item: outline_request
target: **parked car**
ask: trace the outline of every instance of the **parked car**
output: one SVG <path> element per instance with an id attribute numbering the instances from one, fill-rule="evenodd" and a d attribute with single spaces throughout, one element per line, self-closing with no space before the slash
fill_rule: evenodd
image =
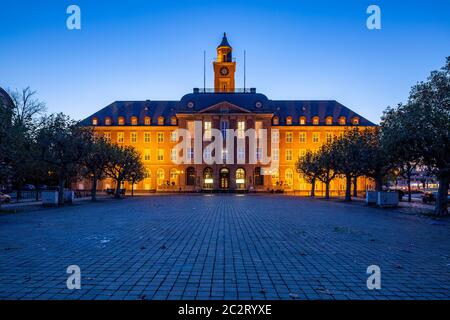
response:
<path id="1" fill-rule="evenodd" d="M 437 196 L 438 192 L 436 191 L 432 192 L 424 192 L 422 196 L 422 199 L 423 203 L 431 203 L 436 201 Z M 447 202 L 450 202 L 450 195 L 448 195 L 447 198 Z"/>
<path id="2" fill-rule="evenodd" d="M 22 186 L 21 190 L 24 191 L 34 191 L 36 189 L 34 185 L 28 184 L 24 184 L 26 185 Z"/>
<path id="3" fill-rule="evenodd" d="M 8 195 L 0 192 L 0 203 L 9 203 L 11 200 L 11 196 Z"/>

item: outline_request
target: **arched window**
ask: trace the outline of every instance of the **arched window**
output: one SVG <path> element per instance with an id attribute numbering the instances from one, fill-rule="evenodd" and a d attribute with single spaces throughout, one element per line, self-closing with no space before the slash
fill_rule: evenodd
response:
<path id="1" fill-rule="evenodd" d="M 178 122 L 176 117 L 174 116 L 172 117 L 171 118 L 171 125 L 175 125 L 173 126 L 177 125 Z"/>
<path id="2" fill-rule="evenodd" d="M 319 118 L 320 117 L 316 116 L 314 118 L 313 116 L 312 123 L 314 125 L 319 125 Z"/>
<path id="3" fill-rule="evenodd" d="M 148 116 L 147 115 L 144 119 L 144 124 L 147 125 L 151 125 L 151 118 Z"/>
<path id="4" fill-rule="evenodd" d="M 164 117 L 160 116 L 159 118 L 158 116 L 158 125 L 164 125 Z"/>
<path id="5" fill-rule="evenodd" d="M 131 118 L 131 125 L 136 126 L 134 125 L 138 125 L 138 118 L 134 116 L 132 117 Z"/>
<path id="6" fill-rule="evenodd" d="M 326 118 L 326 125 L 332 125 L 333 123 L 333 117 L 330 116 Z"/>
<path id="7" fill-rule="evenodd" d="M 285 174 L 285 184 L 290 188 L 288 189 L 292 189 L 293 185 L 294 174 L 292 169 L 288 168 L 290 169 L 286 169 Z"/>
<path id="8" fill-rule="evenodd" d="M 195 171 L 196 170 L 192 167 L 188 167 L 186 171 L 186 185 L 192 186 L 195 185 L 196 176 Z"/>
<path id="9" fill-rule="evenodd" d="M 170 185 L 175 186 L 173 185 L 178 185 L 178 177 L 179 173 L 177 169 L 176 168 L 172 168 L 170 171 Z"/>
<path id="10" fill-rule="evenodd" d="M 342 125 L 346 125 L 346 117 L 342 116 L 339 118 L 339 124 Z"/>
<path id="11" fill-rule="evenodd" d="M 94 117 L 92 120 L 92 124 L 93 126 L 97 126 L 98 124 L 98 118 Z"/>
<path id="12" fill-rule="evenodd" d="M 208 167 L 204 169 L 203 174 L 203 188 L 206 189 L 212 189 L 213 187 L 214 180 L 213 175 L 213 169 L 209 167 Z"/>
<path id="13" fill-rule="evenodd" d="M 272 185 L 274 185 L 274 186 L 278 184 L 279 180 L 279 171 L 277 168 L 276 170 L 272 171 L 271 179 L 272 181 Z"/>
<path id="14" fill-rule="evenodd" d="M 254 170 L 254 182 L 255 186 L 260 186 L 264 185 L 264 177 L 261 173 L 261 169 L 260 167 L 256 167 Z"/>
<path id="15" fill-rule="evenodd" d="M 112 120 L 111 117 L 105 117 L 105 125 L 111 125 L 112 124 Z"/>
<path id="16" fill-rule="evenodd" d="M 150 169 L 146 169 L 144 173 L 144 179 L 151 179 L 151 171 Z"/>
<path id="17" fill-rule="evenodd" d="M 273 122 L 272 120 L 273 124 L 274 125 L 279 125 L 279 119 L 276 115 L 274 118 L 273 116 Z"/>
<path id="18" fill-rule="evenodd" d="M 290 116 L 289 115 L 286 119 L 286 125 L 292 125 L 292 117 Z"/>
<path id="19" fill-rule="evenodd" d="M 245 189 L 245 185 L 246 181 L 245 177 L 246 173 L 244 169 L 242 168 L 238 168 L 236 171 L 236 181 L 237 189 Z"/>
<path id="20" fill-rule="evenodd" d="M 299 124 L 302 125 L 306 125 L 306 117 L 305 116 L 301 116 L 299 120 Z"/>
<path id="21" fill-rule="evenodd" d="M 164 183 L 165 176 L 164 169 L 160 168 L 157 171 L 157 184 L 158 186 L 162 186 Z"/>
<path id="22" fill-rule="evenodd" d="M 124 125 L 125 124 L 125 120 L 124 117 L 120 116 L 119 118 L 118 116 L 118 125 Z"/>
<path id="23" fill-rule="evenodd" d="M 356 126 L 357 124 L 358 126 L 360 122 L 358 117 L 354 117 L 352 120 L 352 124 Z"/>

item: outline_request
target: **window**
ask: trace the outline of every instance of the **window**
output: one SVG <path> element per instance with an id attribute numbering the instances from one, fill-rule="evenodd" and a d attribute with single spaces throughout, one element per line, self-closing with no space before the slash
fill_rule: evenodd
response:
<path id="1" fill-rule="evenodd" d="M 178 133 L 175 129 L 175 131 L 172 131 L 170 135 L 170 141 L 173 142 L 177 142 L 178 140 Z"/>
<path id="2" fill-rule="evenodd" d="M 144 172 L 144 179 L 151 179 L 151 171 L 148 169 L 147 168 Z"/>
<path id="3" fill-rule="evenodd" d="M 352 120 L 352 124 L 355 125 L 359 125 L 359 118 L 358 117 L 354 117 Z"/>
<path id="4" fill-rule="evenodd" d="M 132 118 L 131 116 L 131 125 L 136 126 L 134 125 L 138 125 L 138 118 L 133 116 Z"/>
<path id="5" fill-rule="evenodd" d="M 286 125 L 292 125 L 292 117 L 288 116 L 286 119 Z"/>
<path id="6" fill-rule="evenodd" d="M 286 149 L 286 153 L 285 157 L 286 161 L 291 161 L 293 160 L 293 156 L 292 149 Z"/>
<path id="7" fill-rule="evenodd" d="M 315 131 L 312 135 L 312 142 L 315 143 L 319 143 L 320 141 L 320 133 L 316 132 Z"/>
<path id="8" fill-rule="evenodd" d="M 174 117 L 171 117 L 171 125 L 176 126 L 178 123 L 177 119 L 174 115 Z"/>
<path id="9" fill-rule="evenodd" d="M 144 142 L 146 143 L 150 143 L 151 141 L 151 136 L 150 132 L 145 132 L 144 135 Z"/>
<path id="10" fill-rule="evenodd" d="M 204 160 L 207 161 L 211 160 L 212 156 L 211 149 L 207 148 L 209 149 L 205 149 L 204 152 Z"/>
<path id="11" fill-rule="evenodd" d="M 279 143 L 279 131 L 273 131 L 272 134 L 272 143 Z"/>
<path id="12" fill-rule="evenodd" d="M 164 184 L 164 179 L 165 177 L 164 170 L 160 168 L 160 169 L 157 170 L 157 185 L 160 186 Z"/>
<path id="13" fill-rule="evenodd" d="M 238 168 L 236 171 L 236 179 L 237 189 L 243 189 L 245 188 L 246 178 L 246 173 L 244 169 L 242 168 Z"/>
<path id="14" fill-rule="evenodd" d="M 306 149 L 300 149 L 299 152 L 299 158 L 302 158 L 306 156 Z"/>
<path id="15" fill-rule="evenodd" d="M 97 126 L 98 124 L 98 118 L 94 117 L 92 120 L 92 124 L 93 126 Z"/>
<path id="16" fill-rule="evenodd" d="M 220 127 L 222 135 L 225 139 L 226 136 L 226 134 L 228 127 L 229 129 L 229 124 L 228 120 L 221 120 L 221 127 Z"/>
<path id="17" fill-rule="evenodd" d="M 148 126 L 149 125 L 151 125 L 151 118 L 148 116 L 147 115 L 144 119 L 144 124 Z"/>
<path id="18" fill-rule="evenodd" d="M 278 117 L 274 117 L 272 122 L 274 126 L 275 125 L 279 125 L 279 118 Z"/>
<path id="19" fill-rule="evenodd" d="M 227 161 L 228 153 L 227 149 L 223 148 L 225 149 L 222 149 L 222 158 L 223 162 L 226 162 Z"/>
<path id="20" fill-rule="evenodd" d="M 272 149 L 272 159 L 275 161 L 279 161 L 279 149 Z"/>
<path id="21" fill-rule="evenodd" d="M 332 125 L 333 123 L 333 118 L 331 117 L 327 117 L 326 120 L 326 125 Z"/>
<path id="22" fill-rule="evenodd" d="M 293 186 L 293 176 L 294 178 L 293 170 L 291 169 L 287 169 L 285 172 L 285 183 L 289 186 L 290 190 Z"/>
<path id="23" fill-rule="evenodd" d="M 346 125 L 346 118 L 344 117 L 340 117 L 339 120 L 339 124 L 342 125 Z"/>
<path id="24" fill-rule="evenodd" d="M 192 139 L 194 138 L 195 130 L 195 125 L 194 121 L 187 121 L 187 129 L 189 132 Z"/>
<path id="25" fill-rule="evenodd" d="M 124 125 L 125 124 L 125 120 L 124 117 L 119 117 L 118 120 L 118 125 Z"/>
<path id="26" fill-rule="evenodd" d="M 149 149 L 145 149 L 144 152 L 144 161 L 150 161 L 151 159 L 151 150 Z"/>
<path id="27" fill-rule="evenodd" d="M 188 159 L 193 160 L 194 158 L 194 148 L 188 148 Z"/>
<path id="28" fill-rule="evenodd" d="M 299 121 L 300 125 L 306 125 L 306 117 L 302 116 Z"/>
<path id="29" fill-rule="evenodd" d="M 111 125 L 112 123 L 112 119 L 110 117 L 106 117 L 105 120 L 105 125 Z"/>
<path id="30" fill-rule="evenodd" d="M 209 121 L 204 121 L 204 139 L 207 140 L 211 140 L 212 136 L 212 123 Z"/>
<path id="31" fill-rule="evenodd" d="M 255 124 L 255 133 L 257 138 L 260 138 L 260 134 L 262 134 L 259 132 L 263 129 L 263 125 L 262 121 L 256 121 Z"/>
<path id="32" fill-rule="evenodd" d="M 333 139 L 333 135 L 332 132 L 326 132 L 326 141 L 327 143 L 331 143 Z"/>
<path id="33" fill-rule="evenodd" d="M 286 135 L 286 143 L 292 143 L 293 141 L 293 133 L 291 132 L 287 132 Z"/>
<path id="34" fill-rule="evenodd" d="M 171 161 L 177 161 L 177 149 L 171 149 L 170 158 Z"/>
<path id="35" fill-rule="evenodd" d="M 313 116 L 313 122 L 312 120 L 313 125 L 319 125 L 319 117 L 315 116 L 314 118 Z"/>
<path id="36" fill-rule="evenodd" d="M 277 184 L 279 180 L 279 170 L 277 169 L 273 171 L 271 176 L 272 182 L 273 185 Z"/>
<path id="37" fill-rule="evenodd" d="M 118 132 L 117 135 L 117 142 L 120 143 L 124 143 L 124 132 Z"/>
<path id="38" fill-rule="evenodd" d="M 178 185 L 178 180 L 179 182 L 178 176 L 179 178 L 179 172 L 176 168 L 172 168 L 170 171 L 169 175 L 170 179 L 170 184 L 173 185 Z"/>
<path id="39" fill-rule="evenodd" d="M 238 147 L 238 160 L 242 160 L 245 161 L 245 148 L 240 147 L 239 149 Z"/>
<path id="40" fill-rule="evenodd" d="M 164 117 L 160 116 L 159 118 L 158 116 L 158 125 L 164 125 Z"/>
<path id="41" fill-rule="evenodd" d="M 164 143 L 164 133 L 162 132 L 158 132 L 157 135 L 157 142 L 160 143 Z"/>
<path id="42" fill-rule="evenodd" d="M 162 149 L 158 149 L 158 155 L 157 160 L 159 161 L 163 161 L 164 159 L 164 150 Z"/>
<path id="43" fill-rule="evenodd" d="M 258 147 L 256 150 L 256 160 L 259 161 L 262 159 L 262 148 Z"/>
<path id="44" fill-rule="evenodd" d="M 245 138 L 245 121 L 238 121 L 237 126 L 238 138 L 241 139 Z"/>
<path id="45" fill-rule="evenodd" d="M 130 139 L 131 143 L 137 143 L 137 133 L 135 132 L 131 132 L 130 135 Z"/>
<path id="46" fill-rule="evenodd" d="M 104 132 L 104 135 L 103 135 L 106 141 L 110 142 L 111 140 L 111 132 Z"/>
<path id="47" fill-rule="evenodd" d="M 186 171 L 186 185 L 192 186 L 195 185 L 196 176 L 195 171 L 196 170 L 192 167 L 188 167 Z"/>
<path id="48" fill-rule="evenodd" d="M 260 186 L 264 185 L 264 177 L 261 173 L 261 169 L 260 167 L 256 167 L 254 170 L 254 183 L 256 186 Z"/>
<path id="49" fill-rule="evenodd" d="M 307 137 L 306 132 L 300 132 L 299 135 L 299 141 L 302 143 L 306 143 L 307 141 Z"/>
<path id="50" fill-rule="evenodd" d="M 214 180 L 213 179 L 213 169 L 208 167 L 203 171 L 203 183 L 204 183 L 203 187 L 206 189 L 212 189 Z"/>

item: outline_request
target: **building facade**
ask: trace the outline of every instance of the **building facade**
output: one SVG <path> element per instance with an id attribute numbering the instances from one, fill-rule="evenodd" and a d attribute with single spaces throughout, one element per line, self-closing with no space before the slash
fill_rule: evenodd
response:
<path id="1" fill-rule="evenodd" d="M 146 178 L 135 186 L 135 190 L 150 191 L 270 191 L 275 190 L 294 191 L 305 195 L 309 194 L 311 187 L 296 170 L 295 163 L 308 150 L 318 150 L 322 144 L 340 135 L 351 126 L 372 127 L 374 124 L 336 101 L 272 100 L 255 89 L 236 89 L 235 84 L 236 63 L 232 55 L 232 49 L 225 34 L 217 50 L 217 58 L 213 64 L 215 77 L 213 89 L 195 89 L 190 93 L 175 101 L 117 101 L 99 111 L 82 121 L 83 125 L 93 127 L 96 133 L 105 137 L 114 143 L 134 146 L 141 154 L 146 170 Z M 224 145 L 222 152 L 223 161 L 209 162 L 209 157 L 219 158 L 214 154 L 208 154 L 207 147 L 216 137 L 212 137 L 215 128 L 226 136 L 226 130 L 235 130 L 236 139 L 246 139 L 246 132 L 253 128 L 256 135 L 265 130 L 267 137 L 267 150 L 251 147 L 247 142 L 243 148 L 236 143 L 231 146 Z M 200 131 L 203 140 L 197 146 L 204 157 L 200 161 L 195 161 L 194 148 L 189 148 L 180 154 L 175 148 L 181 141 L 178 129 L 184 129 L 193 136 Z M 344 192 L 344 179 L 337 179 L 330 184 L 332 193 Z M 276 168 L 261 161 L 261 153 L 266 153 L 277 164 Z M 99 184 L 100 189 L 114 188 L 113 182 L 107 179 Z M 369 182 L 362 178 L 358 182 L 358 190 L 365 190 Z M 87 183 L 81 182 L 77 188 L 90 188 Z M 319 182 L 316 187 L 319 193 L 325 187 Z M 256 151 L 256 161 L 251 161 L 251 153 Z M 183 163 L 177 161 L 180 156 L 188 160 Z M 125 183 L 124 187 L 129 190 L 130 186 Z M 192 139 L 191 146 L 196 144 Z"/>

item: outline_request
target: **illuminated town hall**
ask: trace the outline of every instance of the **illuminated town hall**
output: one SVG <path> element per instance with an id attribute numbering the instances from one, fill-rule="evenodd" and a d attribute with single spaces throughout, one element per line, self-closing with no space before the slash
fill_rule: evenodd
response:
<path id="1" fill-rule="evenodd" d="M 318 150 L 322 144 L 343 133 L 346 128 L 357 126 L 370 127 L 376 125 L 334 100 L 272 100 L 255 89 L 239 89 L 235 87 L 236 62 L 233 58 L 232 49 L 225 34 L 217 49 L 217 59 L 213 62 L 214 74 L 214 89 L 202 89 L 194 88 L 193 92 L 185 95 L 180 100 L 168 101 L 117 101 L 104 108 L 82 121 L 82 125 L 92 126 L 97 134 L 102 135 L 113 143 L 134 146 L 141 154 L 146 171 L 145 178 L 134 187 L 137 191 L 253 191 L 257 192 L 279 190 L 296 192 L 307 195 L 311 187 L 296 170 L 295 162 L 309 150 Z M 185 129 L 195 135 L 195 130 L 201 130 L 203 139 L 200 143 L 200 148 L 207 148 L 213 128 L 224 132 L 232 129 L 237 131 L 236 139 L 248 129 L 253 129 L 257 132 L 267 130 L 268 156 L 277 161 L 277 168 L 267 173 L 268 164 L 249 161 L 251 151 L 247 143 L 244 148 L 234 143 L 232 152 L 224 146 L 223 157 L 233 154 L 234 160 L 221 163 L 195 162 L 193 149 L 188 151 L 186 155 L 191 162 L 177 164 L 178 151 L 174 148 L 179 142 L 178 129 Z M 344 179 L 335 179 L 331 184 L 331 192 L 335 193 L 345 189 Z M 358 180 L 358 190 L 365 190 L 369 181 L 362 177 Z M 100 183 L 99 187 L 105 189 L 114 187 L 113 182 L 107 179 Z M 318 182 L 316 187 L 319 192 L 325 188 Z M 79 188 L 89 188 L 88 184 L 80 183 Z M 257 161 L 262 150 L 257 149 Z M 126 182 L 124 187 L 130 189 Z"/>

